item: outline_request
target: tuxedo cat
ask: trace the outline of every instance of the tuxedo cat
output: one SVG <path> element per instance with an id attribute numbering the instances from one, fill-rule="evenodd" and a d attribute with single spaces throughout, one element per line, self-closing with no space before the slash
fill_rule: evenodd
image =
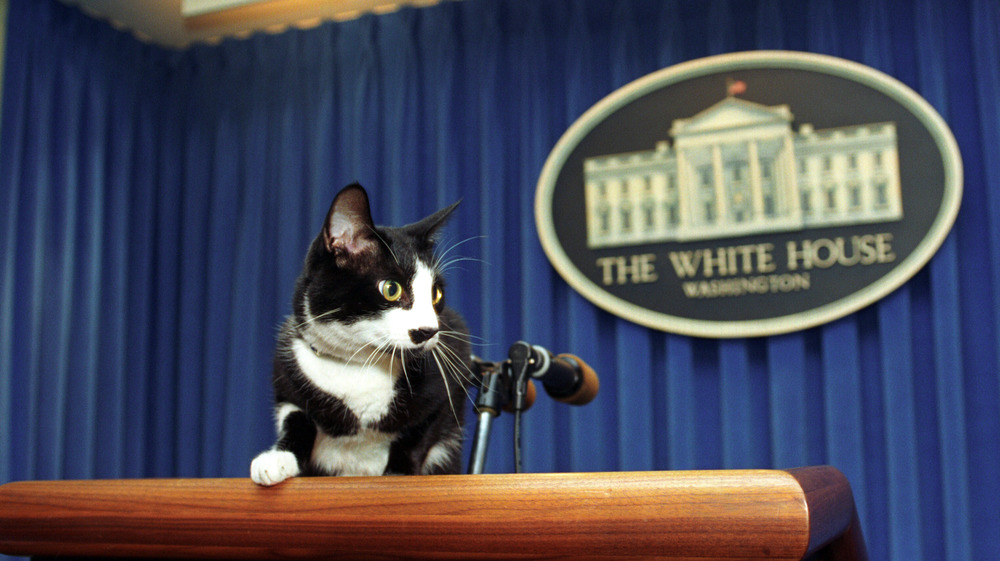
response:
<path id="1" fill-rule="evenodd" d="M 251 464 L 251 478 L 260 485 L 273 485 L 296 475 L 456 474 L 460 469 L 463 413 L 470 378 L 468 332 L 462 318 L 445 304 L 445 287 L 434 252 L 435 235 L 458 203 L 400 229 L 373 225 L 367 193 L 355 183 L 337 193 L 320 233 L 312 243 L 294 290 L 292 315 L 285 321 L 278 337 L 272 378 L 276 402 L 277 441 L 271 449 L 258 455 Z"/>

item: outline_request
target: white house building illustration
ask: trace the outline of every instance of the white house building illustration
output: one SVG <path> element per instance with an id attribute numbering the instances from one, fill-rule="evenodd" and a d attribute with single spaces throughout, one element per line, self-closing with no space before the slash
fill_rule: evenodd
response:
<path id="1" fill-rule="evenodd" d="M 674 121 L 669 132 L 673 144 L 661 140 L 653 150 L 593 157 L 583 161 L 589 247 L 594 248 L 667 241 L 691 241 L 831 226 L 893 221 L 903 218 L 895 123 L 887 122 L 818 130 L 804 123 L 797 132 L 792 130 L 793 115 L 787 105 L 767 106 L 729 96 L 693 117 Z"/>

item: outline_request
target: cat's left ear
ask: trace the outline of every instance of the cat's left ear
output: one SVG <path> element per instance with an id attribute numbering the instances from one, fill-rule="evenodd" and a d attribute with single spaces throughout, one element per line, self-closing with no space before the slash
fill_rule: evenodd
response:
<path id="1" fill-rule="evenodd" d="M 435 241 L 435 235 L 462 201 L 460 200 L 432 214 L 417 222 L 407 226 L 407 230 L 415 236 L 428 241 Z"/>

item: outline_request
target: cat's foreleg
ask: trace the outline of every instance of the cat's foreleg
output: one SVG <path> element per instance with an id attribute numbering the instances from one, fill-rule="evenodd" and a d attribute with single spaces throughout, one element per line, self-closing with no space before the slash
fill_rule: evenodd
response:
<path id="1" fill-rule="evenodd" d="M 298 407 L 289 403 L 280 403 L 277 408 L 278 440 L 271 449 L 261 453 L 252 461 L 250 470 L 252 480 L 259 485 L 271 486 L 298 475 L 304 471 L 310 459 L 317 432 L 314 422 Z"/>

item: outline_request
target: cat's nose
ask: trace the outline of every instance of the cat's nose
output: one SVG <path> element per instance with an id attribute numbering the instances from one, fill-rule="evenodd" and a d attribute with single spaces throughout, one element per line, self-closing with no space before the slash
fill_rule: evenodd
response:
<path id="1" fill-rule="evenodd" d="M 438 333 L 438 329 L 436 328 L 424 327 L 426 328 L 414 329 L 409 330 L 409 337 L 413 343 L 419 345 L 431 339 L 434 335 Z"/>

